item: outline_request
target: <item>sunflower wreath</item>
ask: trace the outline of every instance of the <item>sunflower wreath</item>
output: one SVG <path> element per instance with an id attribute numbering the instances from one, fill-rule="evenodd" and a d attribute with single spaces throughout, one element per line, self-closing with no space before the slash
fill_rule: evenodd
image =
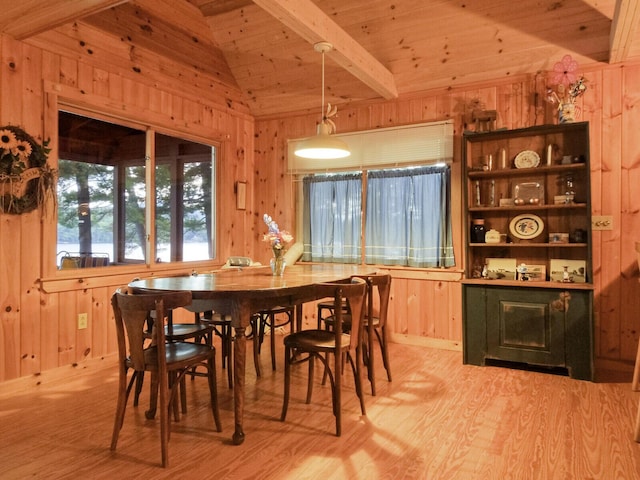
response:
<path id="1" fill-rule="evenodd" d="M 20 214 L 29 212 L 35 209 L 40 205 L 46 205 L 46 201 L 50 196 L 55 201 L 54 191 L 56 172 L 47 165 L 47 160 L 50 150 L 48 146 L 49 140 L 40 144 L 29 134 L 19 127 L 8 125 L 0 127 L 0 211 L 11 214 Z"/>

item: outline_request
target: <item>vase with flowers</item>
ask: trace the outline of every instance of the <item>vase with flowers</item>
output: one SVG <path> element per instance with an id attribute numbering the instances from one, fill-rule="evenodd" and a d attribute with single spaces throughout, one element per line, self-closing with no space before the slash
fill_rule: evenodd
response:
<path id="1" fill-rule="evenodd" d="M 293 239 L 292 235 L 286 231 L 280 230 L 278 224 L 268 214 L 264 214 L 263 218 L 264 222 L 268 227 L 268 232 L 263 237 L 263 241 L 268 242 L 272 249 L 274 255 L 270 262 L 272 273 L 275 276 L 279 276 L 283 275 L 286 264 L 284 254 L 286 253 L 287 247 Z"/>
<path id="2" fill-rule="evenodd" d="M 569 55 L 565 55 L 562 60 L 554 65 L 552 81 L 553 86 L 547 87 L 547 101 L 557 106 L 559 123 L 569 123 L 574 122 L 577 114 L 576 100 L 587 90 L 584 77 L 576 74 L 578 67 L 577 62 Z"/>

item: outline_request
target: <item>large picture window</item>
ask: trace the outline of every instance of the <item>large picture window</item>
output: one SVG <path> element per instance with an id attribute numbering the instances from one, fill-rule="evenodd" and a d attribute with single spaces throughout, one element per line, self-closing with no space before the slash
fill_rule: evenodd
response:
<path id="1" fill-rule="evenodd" d="M 131 263 L 193 261 L 213 258 L 215 250 L 214 222 L 215 174 L 215 147 L 176 137 L 160 134 L 148 129 L 136 128 L 64 111 L 59 111 L 59 156 L 57 250 L 58 268 L 79 268 Z M 147 225 L 152 225 L 155 255 L 154 259 L 149 259 Z M 148 219 L 147 198 L 153 198 L 155 217 Z M 146 173 L 149 167 L 154 172 L 153 179 Z"/>
<path id="2" fill-rule="evenodd" d="M 416 267 L 450 267 L 455 265 L 453 251 L 450 206 L 450 168 L 445 165 L 376 170 L 366 172 L 307 175 L 303 180 L 304 211 L 303 220 L 304 251 L 303 260 L 319 262 L 359 263 Z"/>

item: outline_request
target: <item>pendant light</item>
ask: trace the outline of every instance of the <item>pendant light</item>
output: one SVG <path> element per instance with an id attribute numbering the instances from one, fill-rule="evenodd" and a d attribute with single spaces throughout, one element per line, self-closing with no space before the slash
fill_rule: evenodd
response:
<path id="1" fill-rule="evenodd" d="M 333 49 L 332 43 L 324 42 L 319 42 L 314 45 L 314 50 L 322 54 L 322 92 L 321 121 L 317 126 L 317 135 L 299 142 L 294 155 L 304 158 L 315 159 L 334 159 L 348 157 L 351 153 L 346 143 L 339 139 L 331 135 L 336 130 L 335 125 L 331 118 L 337 114 L 337 106 L 332 108 L 330 104 L 327 105 L 326 114 L 324 108 L 324 92 L 325 88 L 324 75 L 324 61 L 325 53 Z"/>

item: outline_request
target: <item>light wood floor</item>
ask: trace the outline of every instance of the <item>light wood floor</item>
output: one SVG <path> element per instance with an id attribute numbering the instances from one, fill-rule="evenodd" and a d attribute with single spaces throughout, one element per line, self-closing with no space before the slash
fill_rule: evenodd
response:
<path id="1" fill-rule="evenodd" d="M 161 469 L 158 422 L 144 419 L 145 395 L 139 408 L 129 407 L 116 453 L 109 452 L 115 402 L 117 376 L 113 358 L 104 359 L 101 366 L 71 368 L 65 382 L 48 378 L 37 387 L 6 381 L 0 393 L 0 479 L 49 478 L 131 479 L 135 478 L 296 479 L 626 479 L 640 478 L 640 445 L 632 441 L 632 428 L 640 393 L 632 392 L 629 383 L 575 381 L 566 377 L 504 368 L 464 366 L 459 352 L 392 344 L 393 383 L 386 382 L 380 365 L 377 397 L 367 394 L 367 416 L 361 418 L 349 374 L 345 379 L 343 437 L 335 437 L 327 387 L 317 387 L 311 406 L 303 403 L 305 365 L 295 367 L 294 389 L 286 423 L 279 422 L 282 393 L 282 351 L 278 353 L 279 371 L 271 373 L 267 343 L 262 355 L 263 377 L 256 380 L 252 364 L 248 364 L 247 399 L 245 418 L 246 443 L 237 447 L 229 442 L 233 431 L 232 396 L 223 373 L 219 372 L 219 391 L 222 401 L 223 433 L 214 432 L 204 379 L 198 377 L 189 389 L 189 411 L 173 429 L 170 445 L 170 468 Z"/>

